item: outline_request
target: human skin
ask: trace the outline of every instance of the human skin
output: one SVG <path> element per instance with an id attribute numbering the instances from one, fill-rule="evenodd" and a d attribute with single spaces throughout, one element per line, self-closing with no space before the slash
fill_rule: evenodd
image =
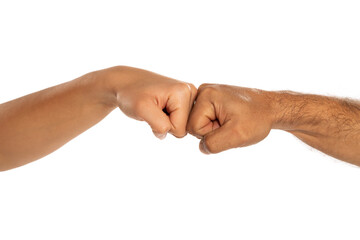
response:
<path id="1" fill-rule="evenodd" d="M 192 85 L 144 70 L 125 66 L 118 66 L 89 73 L 74 80 L 10 101 L 0 105 L 0 170 L 6 170 L 23 165 L 43 157 L 54 151 L 100 121 L 112 111 L 118 107 L 129 117 L 146 122 L 150 125 L 155 135 L 161 139 L 165 137 L 168 132 L 179 138 L 186 135 L 186 124 L 198 90 Z M 166 108 L 166 113 L 162 110 Z"/>
<path id="2" fill-rule="evenodd" d="M 276 92 L 225 85 L 209 84 L 204 84 L 199 87 L 196 102 L 190 115 L 187 128 L 190 133 L 201 139 L 199 147 L 203 153 L 216 153 L 233 148 L 249 146 L 263 140 L 272 129 L 280 129 L 290 133 L 309 145 L 327 154 L 344 161 L 360 166 L 360 103 L 354 100 L 323 96 L 297 93 L 285 91 Z"/>

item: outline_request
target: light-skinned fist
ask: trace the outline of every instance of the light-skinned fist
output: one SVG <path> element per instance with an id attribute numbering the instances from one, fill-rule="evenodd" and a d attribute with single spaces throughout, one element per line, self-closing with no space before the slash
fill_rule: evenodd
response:
<path id="1" fill-rule="evenodd" d="M 108 80 L 107 83 L 109 87 L 113 91 L 116 96 L 116 104 L 127 116 L 142 121 L 146 121 L 150 126 L 155 136 L 161 139 L 165 138 L 166 134 L 170 133 L 179 138 L 183 137 L 187 134 L 186 127 L 188 117 L 193 105 L 198 90 L 191 84 L 180 81 L 170 78 L 148 71 L 131 67 L 119 66 L 103 70 L 101 74 L 105 74 Z"/>

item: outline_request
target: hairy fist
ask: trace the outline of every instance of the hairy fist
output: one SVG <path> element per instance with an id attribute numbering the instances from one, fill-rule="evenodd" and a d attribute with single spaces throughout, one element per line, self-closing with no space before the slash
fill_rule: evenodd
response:
<path id="1" fill-rule="evenodd" d="M 272 124 L 272 118 L 270 102 L 267 92 L 259 90 L 226 85 L 204 84 L 199 87 L 196 102 L 190 115 L 187 127 L 189 133 L 201 139 L 200 144 L 200 149 L 204 154 L 217 153 L 231 148 L 242 147 L 254 144 L 264 139 L 269 134 Z"/>

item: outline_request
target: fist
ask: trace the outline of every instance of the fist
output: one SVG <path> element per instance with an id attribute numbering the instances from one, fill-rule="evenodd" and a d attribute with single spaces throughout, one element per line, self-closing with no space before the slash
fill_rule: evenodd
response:
<path id="1" fill-rule="evenodd" d="M 267 92 L 255 89 L 244 88 L 226 85 L 204 84 L 199 87 L 196 102 L 190 115 L 187 127 L 188 132 L 201 139 L 199 148 L 202 152 L 207 154 L 212 153 L 218 153 L 225 150 L 238 147 L 242 147 L 254 144 L 264 139 L 269 133 L 272 127 L 271 98 Z"/>
<path id="2" fill-rule="evenodd" d="M 153 132 L 158 138 L 163 139 L 168 132 L 179 138 L 187 135 L 186 126 L 189 114 L 192 108 L 198 90 L 191 84 L 183 82 L 148 71 L 136 68 L 119 66 L 105 70 L 108 78 L 110 79 L 110 85 L 116 94 L 117 104 L 122 111 L 129 117 L 142 121 L 146 121 L 151 127 Z"/>

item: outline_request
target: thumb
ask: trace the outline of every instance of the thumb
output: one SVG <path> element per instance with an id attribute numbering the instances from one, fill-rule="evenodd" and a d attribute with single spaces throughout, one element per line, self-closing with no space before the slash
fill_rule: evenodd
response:
<path id="1" fill-rule="evenodd" d="M 154 135 L 160 139 L 164 139 L 169 130 L 173 127 L 172 126 L 169 118 L 157 105 L 149 104 L 143 112 L 141 118 L 149 124 L 153 131 Z"/>
<path id="2" fill-rule="evenodd" d="M 237 135 L 231 122 L 227 122 L 227 123 L 205 135 L 202 140 L 201 140 L 199 145 L 200 151 L 204 153 L 204 154 L 217 153 L 239 146 L 238 142 L 239 140 Z"/>

